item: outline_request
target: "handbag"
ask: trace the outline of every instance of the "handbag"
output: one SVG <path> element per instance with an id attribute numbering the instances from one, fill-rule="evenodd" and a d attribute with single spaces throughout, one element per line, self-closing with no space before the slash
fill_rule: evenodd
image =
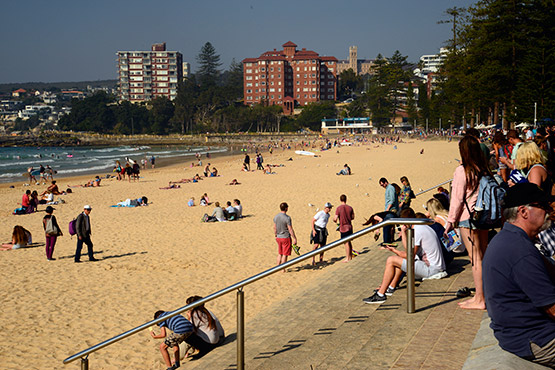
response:
<path id="1" fill-rule="evenodd" d="M 56 236 L 58 235 L 58 231 L 56 227 L 53 222 L 53 217 L 50 217 L 47 221 L 45 231 L 47 235 Z"/>

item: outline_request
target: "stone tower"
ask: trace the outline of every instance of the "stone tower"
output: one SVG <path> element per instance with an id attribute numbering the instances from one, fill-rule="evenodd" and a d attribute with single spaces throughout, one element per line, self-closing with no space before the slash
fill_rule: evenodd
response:
<path id="1" fill-rule="evenodd" d="M 356 75 L 358 75 L 358 66 L 357 46 L 350 46 L 349 49 L 349 67 L 353 70 Z"/>

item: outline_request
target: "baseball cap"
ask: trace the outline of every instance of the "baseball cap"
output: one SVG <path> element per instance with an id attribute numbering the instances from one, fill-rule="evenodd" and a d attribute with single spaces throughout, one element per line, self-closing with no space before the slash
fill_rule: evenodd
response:
<path id="1" fill-rule="evenodd" d="M 334 206 L 329 202 L 328 202 L 323 206 L 326 208 L 331 208 Z"/>
<path id="2" fill-rule="evenodd" d="M 51 206 L 47 206 L 45 210 L 46 213 L 51 213 L 56 209 Z"/>
<path id="3" fill-rule="evenodd" d="M 504 208 L 511 208 L 534 203 L 538 203 L 547 205 L 555 199 L 553 196 L 547 194 L 536 185 L 532 183 L 526 182 L 528 183 L 518 183 L 508 189 L 505 196 L 504 201 Z"/>
<path id="4" fill-rule="evenodd" d="M 84 208 L 86 210 L 92 210 L 92 207 L 89 205 L 85 205 Z"/>

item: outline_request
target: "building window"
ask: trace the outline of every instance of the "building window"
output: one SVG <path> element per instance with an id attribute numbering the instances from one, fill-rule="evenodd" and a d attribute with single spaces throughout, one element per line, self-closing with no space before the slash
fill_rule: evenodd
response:
<path id="1" fill-rule="evenodd" d="M 247 92 L 248 93 L 252 93 L 252 89 L 247 89 L 246 93 Z"/>
<path id="2" fill-rule="evenodd" d="M 246 80 L 252 80 L 252 76 L 246 76 Z"/>
<path id="3" fill-rule="evenodd" d="M 334 96 L 332 95 L 328 95 L 328 99 L 334 99 Z"/>
<path id="4" fill-rule="evenodd" d="M 252 73 L 252 69 L 246 69 L 246 73 Z"/>
<path id="5" fill-rule="evenodd" d="M 252 83 L 246 83 L 247 88 L 248 87 L 252 87 Z"/>

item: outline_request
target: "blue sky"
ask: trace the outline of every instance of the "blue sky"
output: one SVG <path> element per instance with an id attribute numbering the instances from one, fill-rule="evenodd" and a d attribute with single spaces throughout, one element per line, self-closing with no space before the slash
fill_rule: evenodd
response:
<path id="1" fill-rule="evenodd" d="M 222 69 L 227 69 L 233 58 L 239 61 L 248 57 L 256 57 L 268 50 L 279 49 L 287 41 L 294 41 L 298 46 L 340 59 L 347 59 L 349 45 L 357 45 L 359 58 L 374 58 L 379 54 L 390 57 L 396 49 L 408 57 L 409 61 L 417 62 L 421 54 L 436 54 L 450 37 L 450 24 L 437 24 L 438 20 L 446 19 L 445 10 L 452 7 L 466 7 L 473 4 L 476 0 L 333 0 L 283 0 L 279 1 L 241 0 L 133 0 L 70 0 L 19 0 L 3 1 L 0 13 L 0 83 L 25 82 L 51 82 L 116 79 L 116 51 L 121 50 L 149 50 L 152 43 L 166 42 L 168 50 L 178 50 L 191 65 L 194 73 L 196 66 L 196 58 L 202 45 L 208 41 L 212 43 L 221 57 Z"/>

